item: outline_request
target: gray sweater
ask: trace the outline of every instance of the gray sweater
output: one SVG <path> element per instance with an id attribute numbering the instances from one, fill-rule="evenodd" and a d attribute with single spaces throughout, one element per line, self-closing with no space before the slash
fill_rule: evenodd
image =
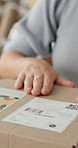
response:
<path id="1" fill-rule="evenodd" d="M 53 66 L 64 79 L 74 81 L 78 88 L 78 0 L 37 0 L 37 2 L 33 8 L 27 13 L 25 17 L 16 23 L 11 30 L 9 35 L 8 37 L 8 41 L 5 46 L 3 50 L 3 51 L 14 50 L 18 51 L 25 56 L 32 57 L 36 57 L 34 56 L 40 55 L 44 57 L 48 56 L 52 56 L 52 58 Z M 52 44 L 53 43 L 53 41 L 55 43 L 53 48 Z"/>

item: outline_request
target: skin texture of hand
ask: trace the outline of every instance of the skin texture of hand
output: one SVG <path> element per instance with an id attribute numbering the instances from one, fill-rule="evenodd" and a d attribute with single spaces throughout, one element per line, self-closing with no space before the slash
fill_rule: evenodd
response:
<path id="1" fill-rule="evenodd" d="M 2 78 L 6 78 L 17 79 L 15 85 L 16 89 L 21 89 L 23 86 L 24 84 L 24 91 L 29 94 L 31 94 L 35 96 L 37 96 L 41 94 L 44 95 L 48 95 L 51 91 L 54 85 L 55 84 L 68 87 L 75 87 L 75 84 L 73 82 L 67 81 L 61 78 L 58 74 L 53 68 L 51 64 L 52 63 L 51 58 L 52 57 L 48 58 L 41 59 L 25 57 L 18 52 L 12 50 L 4 53 L 3 53 L 0 59 L 0 75 Z M 7 63 L 9 64 L 6 64 Z"/>
<path id="2" fill-rule="evenodd" d="M 41 94 L 44 95 L 48 95 L 51 91 L 55 82 L 56 85 L 59 85 L 69 87 L 75 87 L 75 84 L 72 82 L 64 80 L 60 77 L 59 78 L 58 74 L 52 67 L 49 63 L 43 60 L 34 59 L 33 61 L 29 61 L 27 66 L 22 69 L 18 76 L 15 86 L 17 89 L 21 89 L 24 83 L 24 91 L 29 94 L 31 94 L 35 96 L 37 96 Z"/>
<path id="3" fill-rule="evenodd" d="M 53 68 L 52 70 L 52 66 L 50 64 L 43 60 L 36 59 L 32 61 L 29 61 L 27 66 L 25 67 L 27 68 L 24 67 L 19 74 L 15 85 L 17 89 L 23 88 L 22 87 L 24 82 L 24 90 L 25 92 L 30 94 L 31 93 L 36 96 L 42 94 L 42 95 L 46 95 L 50 93 L 52 89 L 54 81 L 56 80 L 58 74 L 57 73 Z"/>

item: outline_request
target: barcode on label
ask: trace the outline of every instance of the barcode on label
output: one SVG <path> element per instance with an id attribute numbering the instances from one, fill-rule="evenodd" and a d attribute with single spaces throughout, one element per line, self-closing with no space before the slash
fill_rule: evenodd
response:
<path id="1" fill-rule="evenodd" d="M 78 110 L 78 105 L 75 105 L 71 104 L 66 107 L 64 108 L 74 110 Z"/>
<path id="2" fill-rule="evenodd" d="M 40 114 L 44 111 L 42 110 L 40 110 L 32 108 L 27 108 L 23 111 L 27 111 L 33 113 Z"/>

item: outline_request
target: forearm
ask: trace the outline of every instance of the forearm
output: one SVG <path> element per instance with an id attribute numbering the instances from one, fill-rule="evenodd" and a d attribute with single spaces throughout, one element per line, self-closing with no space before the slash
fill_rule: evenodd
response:
<path id="1" fill-rule="evenodd" d="M 27 60 L 26 59 L 28 58 L 26 58 L 19 53 L 15 51 L 11 51 L 3 53 L 0 59 L 0 76 L 3 77 L 16 79 L 19 73 L 24 66 L 25 65 L 26 65 Z"/>
<path id="2" fill-rule="evenodd" d="M 21 70 L 22 68 L 23 70 L 23 68 L 28 66 L 30 61 L 34 62 L 33 61 L 37 58 L 31 58 L 27 57 L 29 58 L 23 56 L 19 53 L 15 51 L 11 50 L 11 51 L 3 53 L 0 59 L 0 77 L 7 78 L 9 78 L 16 79 L 18 75 Z M 40 61 L 45 60 L 47 62 L 51 64 L 51 57 L 46 57 L 48 58 L 44 58 L 40 60 L 37 61 Z"/>
<path id="3" fill-rule="evenodd" d="M 0 76 L 6 78 L 8 78 L 17 79 L 15 85 L 15 86 L 17 89 L 21 89 L 23 86 L 24 84 L 24 91 L 29 94 L 31 94 L 37 96 L 41 94 L 44 95 L 46 95 L 50 93 L 52 89 L 55 82 L 56 82 L 56 84 L 69 87 L 74 87 L 75 85 L 74 83 L 64 80 L 63 79 L 59 77 L 58 73 L 52 68 L 51 63 L 49 63 L 42 59 L 30 58 L 25 57 L 18 53 L 19 52 L 14 51 L 10 51 L 3 54 L 0 59 Z"/>

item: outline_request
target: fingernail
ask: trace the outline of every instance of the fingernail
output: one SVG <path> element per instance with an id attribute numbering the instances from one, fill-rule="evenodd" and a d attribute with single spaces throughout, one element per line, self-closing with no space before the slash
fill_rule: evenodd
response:
<path id="1" fill-rule="evenodd" d="M 67 82 L 72 86 L 70 87 L 74 87 L 72 88 L 76 87 L 76 84 L 70 81 Z"/>
<path id="2" fill-rule="evenodd" d="M 72 87 L 75 88 L 76 86 L 76 84 L 73 84 Z"/>
<path id="3" fill-rule="evenodd" d="M 40 92 L 40 90 L 38 89 L 33 89 L 34 92 Z"/>
<path id="4" fill-rule="evenodd" d="M 40 94 L 40 90 L 38 89 L 33 89 L 32 92 L 33 95 L 39 95 Z"/>
<path id="5" fill-rule="evenodd" d="M 41 91 L 43 95 L 46 95 L 50 92 L 46 89 L 42 89 L 42 91 Z"/>
<path id="6" fill-rule="evenodd" d="M 22 86 L 22 84 L 17 84 L 16 82 L 15 87 L 17 88 L 21 88 Z"/>
<path id="7" fill-rule="evenodd" d="M 25 88 L 25 89 L 27 93 L 31 93 L 31 88 Z"/>
<path id="8" fill-rule="evenodd" d="M 42 91 L 46 92 L 50 92 L 46 89 L 42 89 Z"/>

